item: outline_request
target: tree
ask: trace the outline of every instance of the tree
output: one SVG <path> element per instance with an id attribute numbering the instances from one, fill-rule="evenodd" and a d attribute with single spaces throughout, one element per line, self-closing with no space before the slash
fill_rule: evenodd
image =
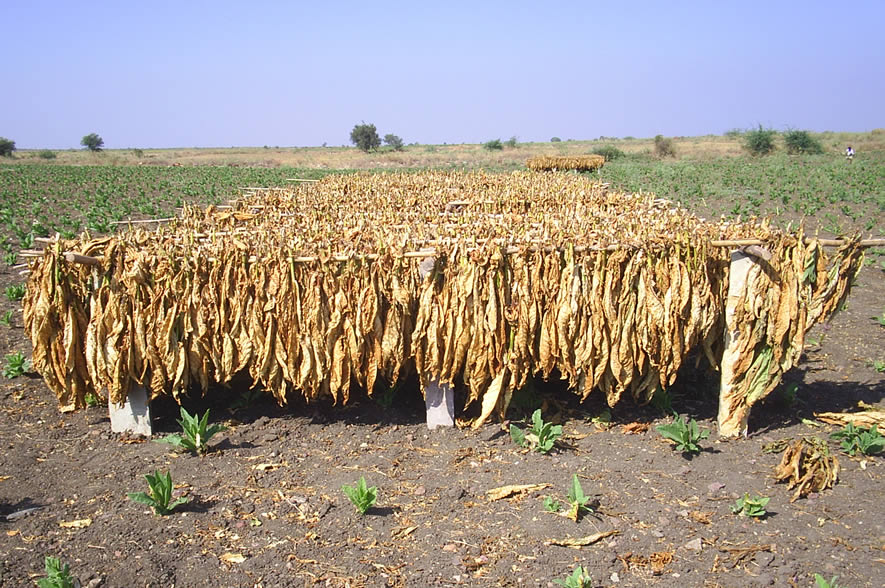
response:
<path id="1" fill-rule="evenodd" d="M 654 139 L 654 151 L 657 156 L 661 158 L 668 157 L 675 157 L 675 148 L 672 139 L 666 138 L 659 134 Z"/>
<path id="2" fill-rule="evenodd" d="M 350 136 L 351 142 L 364 152 L 368 152 L 376 149 L 381 146 L 381 141 L 374 124 L 368 124 L 362 123 L 354 126 Z"/>
<path id="3" fill-rule="evenodd" d="M 98 134 L 94 133 L 90 133 L 81 139 L 81 145 L 93 152 L 101 151 L 104 143 L 102 138 Z"/>
<path id="4" fill-rule="evenodd" d="M 802 130 L 788 130 L 784 135 L 784 143 L 789 154 L 820 154 L 824 151 L 823 147 L 819 141 L 811 136 L 809 132 Z"/>
<path id="5" fill-rule="evenodd" d="M 11 157 L 13 152 L 16 151 L 15 142 L 4 137 L 0 137 L 0 156 Z"/>
<path id="6" fill-rule="evenodd" d="M 386 134 L 384 138 L 384 143 L 392 148 L 396 151 L 403 151 L 403 140 L 399 136 L 392 134 Z"/>
<path id="7" fill-rule="evenodd" d="M 748 130 L 744 135 L 744 148 L 752 155 L 757 156 L 766 155 L 772 152 L 775 148 L 774 139 L 777 133 L 774 129 L 763 129 L 760 123 L 758 129 Z"/>

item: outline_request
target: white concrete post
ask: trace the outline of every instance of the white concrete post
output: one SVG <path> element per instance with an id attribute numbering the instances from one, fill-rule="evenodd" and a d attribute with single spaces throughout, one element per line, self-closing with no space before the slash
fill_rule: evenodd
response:
<path id="1" fill-rule="evenodd" d="M 112 431 L 118 433 L 131 433 L 149 437 L 152 435 L 151 414 L 147 391 L 144 386 L 132 385 L 130 389 L 125 402 L 121 407 L 109 401 L 109 412 Z"/>
<path id="2" fill-rule="evenodd" d="M 432 430 L 438 427 L 454 427 L 454 394 L 451 386 L 441 384 L 437 381 L 431 381 L 424 388 L 426 415 L 426 421 L 428 429 Z M 426 278 L 433 270 L 435 263 L 435 257 L 428 257 L 423 260 L 419 267 L 419 272 L 422 279 Z"/>

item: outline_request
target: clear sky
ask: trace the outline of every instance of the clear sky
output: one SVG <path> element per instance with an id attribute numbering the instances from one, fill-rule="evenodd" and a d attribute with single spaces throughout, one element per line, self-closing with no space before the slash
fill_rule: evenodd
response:
<path id="1" fill-rule="evenodd" d="M 730 129 L 754 126 L 860 132 L 885 126 L 885 0 L 825 1 L 595 1 L 591 2 L 447 1 L 272 2 L 268 1 L 4 1 L 0 8 L 5 53 L 0 60 L 0 135 L 14 140 L 19 148 L 73 148 L 86 133 L 98 132 L 109 148 L 349 145 L 349 130 L 362 121 L 375 124 L 380 134 L 394 133 L 408 143 L 474 143 L 515 136 L 521 141 L 635 136 L 720 134 Z"/>

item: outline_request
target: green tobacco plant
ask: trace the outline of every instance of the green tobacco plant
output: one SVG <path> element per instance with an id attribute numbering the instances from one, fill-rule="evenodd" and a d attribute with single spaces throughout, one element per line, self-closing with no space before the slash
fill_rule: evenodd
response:
<path id="1" fill-rule="evenodd" d="M 362 475 L 355 487 L 344 485 L 340 488 L 359 512 L 362 516 L 371 508 L 373 507 L 377 499 L 377 487 L 367 487 L 365 479 Z"/>
<path id="2" fill-rule="evenodd" d="M 582 514 L 594 512 L 595 507 L 591 502 L 590 497 L 586 496 L 576 474 L 574 474 L 571 487 L 568 493 L 568 500 L 570 507 L 566 516 L 577 522 Z"/>
<path id="3" fill-rule="evenodd" d="M 705 429 L 701 431 L 696 421 L 692 418 L 690 422 L 686 422 L 685 417 L 674 418 L 673 423 L 656 426 L 656 430 L 665 438 L 675 442 L 675 448 L 683 453 L 696 454 L 700 453 L 701 449 L 698 442 L 709 437 L 710 431 Z"/>
<path id="4" fill-rule="evenodd" d="M 182 428 L 184 435 L 172 434 L 158 441 L 196 453 L 205 453 L 208 448 L 207 443 L 217 433 L 226 430 L 226 426 L 217 423 L 208 426 L 209 409 L 207 409 L 202 418 L 198 419 L 197 414 L 191 415 L 181 406 L 180 413 L 182 418 L 177 421 Z"/>
<path id="5" fill-rule="evenodd" d="M 70 568 L 68 564 L 64 564 L 57 558 L 50 556 L 46 556 L 44 560 L 44 567 L 47 577 L 39 579 L 36 583 L 39 588 L 73 588 L 78 585 L 70 574 Z"/>
<path id="6" fill-rule="evenodd" d="M 561 503 L 557 500 L 550 496 L 546 496 L 543 501 L 544 510 L 548 512 L 558 513 L 561 509 Z"/>
<path id="7" fill-rule="evenodd" d="M 592 588 L 592 581 L 589 570 L 581 566 L 577 566 L 573 571 L 571 575 L 564 580 L 555 579 L 553 583 L 566 588 Z"/>
<path id="8" fill-rule="evenodd" d="M 3 374 L 6 378 L 11 379 L 22 375 L 28 371 L 29 366 L 26 358 L 20 351 L 6 355 L 6 364 L 3 369 Z"/>
<path id="9" fill-rule="evenodd" d="M 745 493 L 743 497 L 738 499 L 732 507 L 732 513 L 748 517 L 761 518 L 767 516 L 766 506 L 771 499 L 768 497 L 757 496 L 751 499 L 749 493 Z"/>
<path id="10" fill-rule="evenodd" d="M 510 432 L 511 438 L 514 442 L 522 447 L 532 447 L 535 451 L 546 454 L 552 449 L 555 442 L 562 434 L 562 426 L 544 422 L 541 416 L 541 410 L 537 408 L 532 415 L 532 426 L 528 431 L 524 431 L 512 424 L 510 426 Z"/>
<path id="11" fill-rule="evenodd" d="M 818 588 L 845 588 L 839 585 L 836 581 L 838 576 L 833 576 L 829 581 L 824 577 L 817 573 L 814 573 L 814 579 L 816 584 Z"/>
<path id="12" fill-rule="evenodd" d="M 11 266 L 16 264 L 17 258 L 17 254 L 14 252 L 9 252 L 4 254 L 4 261 L 6 265 Z"/>
<path id="13" fill-rule="evenodd" d="M 870 455 L 881 453 L 885 448 L 885 439 L 877 429 L 877 425 L 873 425 L 871 428 L 855 427 L 852 423 L 848 423 L 843 429 L 831 434 L 830 437 L 835 440 L 839 440 L 843 451 L 854 457 L 858 452 L 864 455 Z"/>
<path id="14" fill-rule="evenodd" d="M 188 502 L 188 498 L 182 496 L 170 503 L 173 487 L 169 471 L 164 475 L 156 471 L 152 474 L 146 474 L 145 478 L 148 482 L 150 493 L 139 492 L 126 494 L 130 500 L 150 506 L 154 509 L 155 514 L 160 515 L 166 515 L 170 513 L 179 505 Z"/>
<path id="15" fill-rule="evenodd" d="M 13 310 L 8 310 L 0 317 L 0 321 L 4 326 L 11 327 L 12 325 L 12 321 L 14 314 Z"/>
<path id="16" fill-rule="evenodd" d="M 14 285 L 5 287 L 5 294 L 8 300 L 13 301 L 19 301 L 23 298 L 26 291 L 26 286 L 23 284 L 18 284 Z"/>

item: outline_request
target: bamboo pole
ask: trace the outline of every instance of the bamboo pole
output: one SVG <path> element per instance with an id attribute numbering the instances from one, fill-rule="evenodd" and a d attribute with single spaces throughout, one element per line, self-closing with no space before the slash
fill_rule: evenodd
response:
<path id="1" fill-rule="evenodd" d="M 166 218 L 148 219 L 133 220 L 131 219 L 123 221 L 112 221 L 111 224 L 116 225 L 139 224 L 163 223 L 168 222 L 175 220 L 178 220 L 178 217 L 170 217 Z"/>
<path id="2" fill-rule="evenodd" d="M 72 251 L 64 252 L 64 257 L 67 262 L 72 263 L 78 263 L 87 265 L 100 266 L 102 262 L 97 258 L 80 254 Z"/>

